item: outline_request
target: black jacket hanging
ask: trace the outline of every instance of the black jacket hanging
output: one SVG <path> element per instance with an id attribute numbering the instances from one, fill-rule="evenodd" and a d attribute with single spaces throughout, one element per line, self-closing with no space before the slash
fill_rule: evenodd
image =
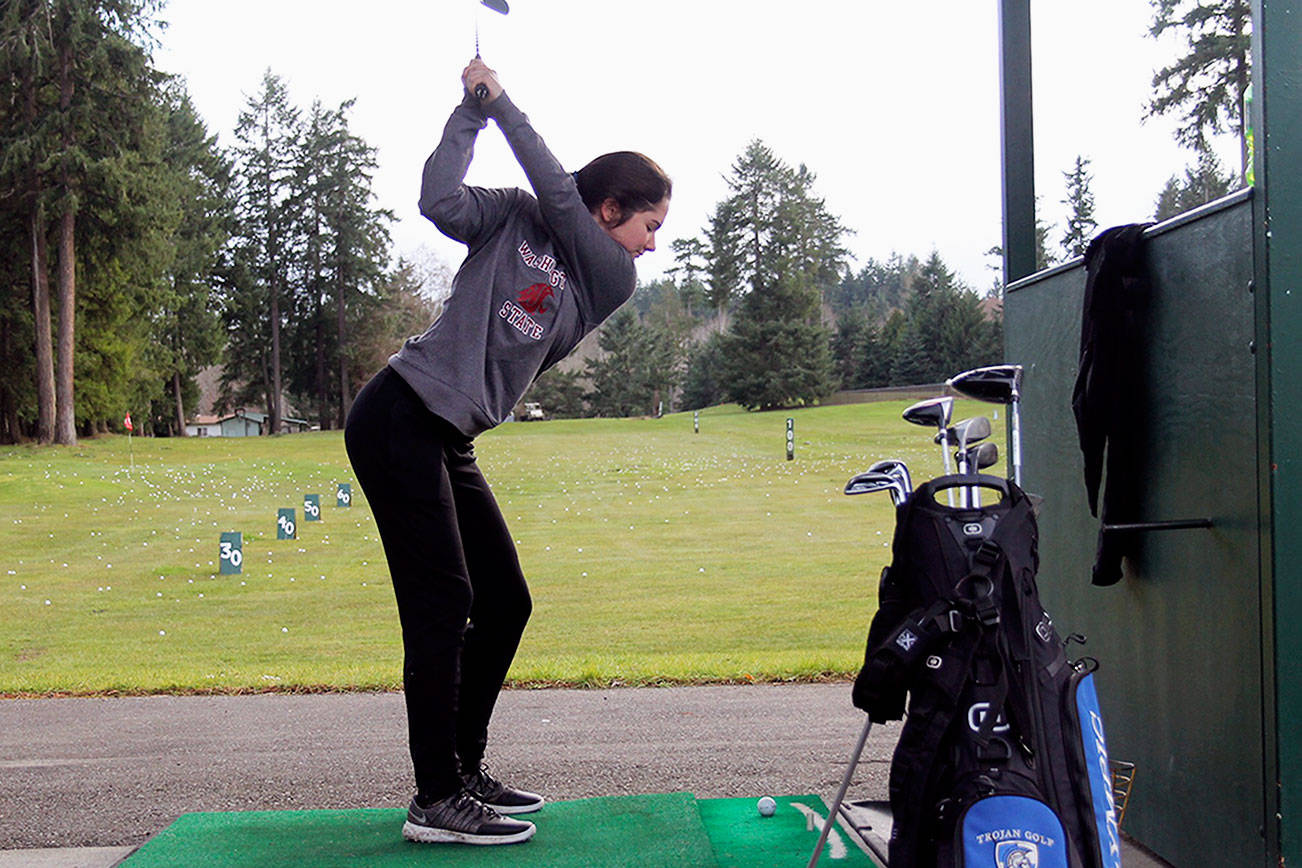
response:
<path id="1" fill-rule="evenodd" d="M 1092 240 L 1085 255 L 1086 281 L 1081 330 L 1079 370 L 1073 391 L 1072 404 L 1084 459 L 1084 476 L 1091 512 L 1096 516 L 1106 448 L 1107 484 L 1103 494 L 1102 524 L 1136 522 L 1143 479 L 1145 381 L 1144 354 L 1148 302 L 1151 286 L 1147 270 L 1144 232 L 1152 223 L 1122 225 L 1105 230 Z M 1092 580 L 1095 585 L 1112 585 L 1121 578 L 1121 561 L 1134 544 L 1133 534 L 1105 534 L 1101 529 Z"/>

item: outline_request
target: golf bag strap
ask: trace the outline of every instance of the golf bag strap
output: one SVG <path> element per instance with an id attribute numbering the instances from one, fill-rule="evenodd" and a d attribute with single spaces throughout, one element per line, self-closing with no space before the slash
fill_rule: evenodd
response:
<path id="1" fill-rule="evenodd" d="M 1004 561 L 1002 549 L 991 539 L 986 539 L 972 555 L 968 574 L 956 586 L 965 604 L 970 607 L 976 620 L 984 627 L 992 627 L 998 624 L 1000 619 L 999 608 L 993 592 L 1000 567 Z"/>
<path id="2" fill-rule="evenodd" d="M 926 672 L 912 685 L 910 711 L 893 760 L 891 802 L 895 819 L 895 831 L 892 835 L 892 862 L 897 852 L 897 843 L 901 852 L 912 852 L 917 848 L 919 837 L 925 834 L 924 818 L 931 806 L 925 806 L 925 793 L 938 758 L 933 746 L 940 744 L 958 712 L 963 685 L 970 677 L 980 638 L 976 631 L 969 630 L 955 634 L 942 652 L 943 662 L 936 670 L 928 668 L 919 671 Z M 926 757 L 925 764 L 919 762 L 909 768 L 909 773 L 896 779 L 894 765 L 900 760 L 907 743 L 916 761 Z"/>
<path id="3" fill-rule="evenodd" d="M 977 747 L 977 756 L 983 761 L 996 761 L 1007 760 L 1011 754 L 1011 746 L 1007 740 L 994 734 L 1001 716 L 1007 724 L 1009 719 L 1006 713 L 1006 707 L 1009 694 L 1009 679 L 1008 674 L 1001 666 L 995 681 L 996 694 L 990 699 L 979 728 L 972 737 Z M 995 655 L 994 660 L 1000 659 Z"/>
<path id="4" fill-rule="evenodd" d="M 928 652 L 932 650 L 943 636 L 957 632 L 962 628 L 964 617 L 952 601 L 942 599 L 925 608 L 914 609 L 869 655 L 865 665 L 867 677 L 885 683 L 903 679 Z"/>

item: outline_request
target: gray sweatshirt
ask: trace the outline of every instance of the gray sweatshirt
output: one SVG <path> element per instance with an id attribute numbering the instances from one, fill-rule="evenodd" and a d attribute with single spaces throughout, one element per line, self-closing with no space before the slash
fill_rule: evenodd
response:
<path id="1" fill-rule="evenodd" d="M 446 235 L 467 245 L 469 253 L 454 279 L 452 292 L 439 319 L 422 335 L 411 338 L 388 361 L 432 411 L 471 438 L 504 420 L 537 376 L 567 356 L 578 342 L 632 296 L 637 281 L 632 256 L 600 227 L 584 205 L 572 176 L 562 168 L 522 113 L 504 93 L 485 108 L 470 95 L 451 113 L 441 140 L 424 167 L 419 210 Z M 496 121 L 538 198 L 520 189 L 483 189 L 462 183 L 473 154 L 474 141 L 490 116 Z"/>

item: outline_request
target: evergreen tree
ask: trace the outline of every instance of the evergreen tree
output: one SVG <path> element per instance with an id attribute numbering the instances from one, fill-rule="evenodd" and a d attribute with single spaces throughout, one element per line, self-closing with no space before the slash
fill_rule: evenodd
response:
<path id="1" fill-rule="evenodd" d="M 319 100 L 314 100 L 302 125 L 294 149 L 294 173 L 288 211 L 294 226 L 292 233 L 299 243 L 291 258 L 286 296 L 287 310 L 283 343 L 287 351 L 285 361 L 285 386 L 295 405 L 306 413 L 308 407 L 314 407 L 317 423 L 322 430 L 332 427 L 327 419 L 331 388 L 329 373 L 335 350 L 329 310 L 329 272 L 327 258 L 332 236 L 325 220 L 332 183 L 326 156 L 334 149 L 339 132 L 339 118 L 335 113 L 326 111 Z"/>
<path id="2" fill-rule="evenodd" d="M 722 334 L 726 323 L 725 316 L 734 298 L 739 294 L 742 281 L 741 266 L 739 259 L 741 227 L 733 199 L 727 199 L 717 204 L 707 230 L 707 274 L 705 294 L 707 302 L 713 310 Z"/>
<path id="3" fill-rule="evenodd" d="M 1062 245 L 1066 259 L 1083 256 L 1097 226 L 1094 216 L 1094 196 L 1090 189 L 1092 175 L 1087 171 L 1090 161 L 1078 155 L 1072 170 L 1063 173 L 1066 185 L 1066 196 L 1061 202 L 1068 206 L 1066 229 L 1062 237 Z"/>
<path id="4" fill-rule="evenodd" d="M 823 290 L 838 283 L 847 253 L 840 244 L 845 229 L 813 192 L 814 175 L 803 165 L 793 169 L 778 159 L 771 150 L 756 139 L 734 164 L 728 180 L 730 195 L 715 212 L 727 215 L 728 234 L 711 235 L 712 259 L 731 263 L 742 297 L 735 323 L 721 344 L 729 398 L 746 407 L 764 409 L 810 403 L 829 394 L 836 387 L 828 334 L 819 317 Z"/>
<path id="5" fill-rule="evenodd" d="M 233 217 L 230 198 L 231 166 L 199 118 L 183 86 L 177 81 L 168 88 L 168 141 L 165 160 L 170 176 L 170 191 L 178 210 L 176 229 L 171 235 L 171 253 L 157 310 L 157 338 L 154 345 L 171 412 L 150 414 L 160 420 L 169 419 L 166 429 L 183 436 L 188 407 L 193 408 L 198 389 L 194 379 L 201 370 L 219 360 L 223 341 L 217 295 L 213 291 L 222 272 L 224 248 L 232 227 Z"/>
<path id="6" fill-rule="evenodd" d="M 1053 228 L 1053 224 L 1045 222 L 1042 216 L 1043 211 L 1037 198 L 1036 216 L 1035 223 L 1036 265 L 1037 271 L 1046 269 L 1056 264 L 1058 260 L 1050 247 L 1049 238 Z"/>
<path id="7" fill-rule="evenodd" d="M 836 372 L 842 389 L 854 389 L 863 388 L 859 375 L 859 367 L 863 358 L 867 351 L 866 347 L 872 336 L 872 326 L 862 308 L 855 308 L 844 313 L 838 318 L 836 332 L 832 340 L 832 354 Z"/>
<path id="8" fill-rule="evenodd" d="M 397 265 L 376 284 L 373 293 L 356 296 L 347 308 L 345 328 L 349 336 L 348 350 L 345 356 L 350 381 L 361 387 L 368 379 L 387 364 L 388 359 L 408 337 L 423 333 L 436 318 L 441 303 L 425 293 L 425 281 L 420 267 L 400 258 Z"/>
<path id="9" fill-rule="evenodd" d="M 58 131 L 58 149 L 51 157 L 54 198 L 51 211 L 57 216 L 57 307 L 55 443 L 71 444 L 76 442 L 78 416 L 89 426 L 104 427 L 110 414 L 123 410 L 134 356 L 147 340 L 141 317 L 143 294 L 154 288 L 165 251 L 157 197 L 160 183 L 157 148 L 161 143 L 161 116 L 151 60 L 145 47 L 158 3 L 151 0 L 66 0 L 51 5 L 54 79 L 59 93 L 50 117 Z M 117 383 L 92 375 L 91 384 L 103 387 L 102 401 L 79 408 L 75 372 L 78 358 L 105 362 Z M 78 302 L 78 268 L 93 260 L 119 265 L 116 275 L 101 268 L 102 281 L 90 282 L 84 304 Z M 76 323 L 82 318 L 102 352 L 80 354 Z M 100 248 L 78 252 L 78 236 L 100 242 Z M 96 311 L 109 313 L 97 322 Z M 139 329 L 128 335 L 126 325 Z"/>
<path id="10" fill-rule="evenodd" d="M 879 339 L 885 372 L 883 381 L 872 385 L 883 385 L 910 384 L 911 380 L 897 378 L 896 373 L 898 361 L 905 352 L 904 346 L 908 329 L 908 321 L 903 311 L 898 309 L 890 314 L 881 326 Z"/>
<path id="11" fill-rule="evenodd" d="M 1002 333 L 986 317 L 979 297 L 957 279 L 934 251 L 923 267 L 904 316 L 903 324 L 894 340 L 896 349 L 892 369 L 892 382 L 899 385 L 909 385 L 940 382 L 957 372 L 974 367 L 996 363 L 1002 355 Z"/>
<path id="12" fill-rule="evenodd" d="M 104 425 L 104 400 L 123 401 L 120 387 L 101 381 L 99 393 L 84 393 L 76 387 L 79 361 L 104 362 L 120 375 L 122 362 L 139 349 L 132 334 L 92 334 L 90 342 L 98 356 L 86 351 L 77 325 L 98 326 L 78 284 L 91 260 L 125 269 L 156 267 L 139 245 L 150 224 L 142 207 L 143 194 L 122 202 L 120 198 L 152 185 L 150 163 L 135 156 L 149 146 L 157 106 L 153 71 L 145 44 L 157 2 L 132 0 L 15 0 L 0 7 L 0 83 L 3 87 L 4 132 L 0 136 L 0 167 L 11 214 L 30 243 L 25 257 L 30 271 L 37 407 L 37 437 L 43 442 L 75 443 L 79 421 L 88 428 Z M 127 288 L 149 286 L 151 274 L 132 273 L 122 282 Z M 113 238 L 100 234 L 100 218 L 114 226 Z M 80 249 L 80 243 L 103 242 L 99 251 Z M 110 307 L 125 308 L 140 299 L 135 295 Z"/>
<path id="13" fill-rule="evenodd" d="M 1218 158 L 1209 150 L 1204 150 L 1199 153 L 1195 164 L 1186 168 L 1184 177 L 1171 176 L 1160 193 L 1155 204 L 1154 220 L 1165 220 L 1229 194 L 1235 188 L 1235 179 L 1228 173 L 1222 171 Z"/>
<path id="14" fill-rule="evenodd" d="M 0 378 L 0 444 L 18 443 L 25 436 L 23 431 L 33 425 L 36 404 L 32 317 L 30 293 L 29 237 L 23 214 L 9 197 L 0 197 L 0 370 L 6 372 Z M 0 125 L 3 121 L 3 112 L 0 112 Z"/>
<path id="15" fill-rule="evenodd" d="M 648 373 L 653 389 L 653 406 L 658 409 L 662 405 L 672 408 L 677 390 L 682 384 L 691 336 L 695 323 L 682 295 L 670 281 L 660 280 L 640 287 L 633 297 L 640 314 L 640 319 L 647 331 Z"/>
<path id="16" fill-rule="evenodd" d="M 694 346 L 689 356 L 681 398 L 681 407 L 686 410 L 697 410 L 718 404 L 726 400 L 725 379 L 722 344 L 724 336 L 716 333 Z"/>
<path id="17" fill-rule="evenodd" d="M 259 94 L 246 100 L 246 107 L 239 115 L 236 128 L 237 200 L 236 268 L 232 272 L 234 280 L 225 308 L 228 339 L 228 362 L 223 373 L 223 391 L 245 401 L 260 392 L 270 418 L 269 433 L 280 433 L 283 408 L 281 337 L 291 262 L 295 246 L 291 203 L 294 197 L 296 159 L 301 127 L 298 110 L 291 105 L 284 82 L 268 69 L 264 74 Z"/>
<path id="18" fill-rule="evenodd" d="M 336 114 L 336 135 L 331 138 L 333 149 L 328 155 L 329 175 L 326 222 L 332 242 L 329 251 L 330 280 L 335 314 L 334 353 L 338 379 L 334 384 L 336 423 L 342 428 L 355 393 L 347 359 L 351 351 L 348 324 L 348 309 L 374 293 L 376 286 L 383 280 L 391 242 L 388 226 L 395 219 L 392 212 L 377 207 L 371 181 L 379 164 L 376 149 L 350 132 L 348 114 L 353 104 L 349 101 L 341 105 Z"/>
<path id="19" fill-rule="evenodd" d="M 836 313 L 840 313 L 857 308 L 861 309 L 873 320 L 880 320 L 889 316 L 890 312 L 903 306 L 910 292 L 910 283 L 920 268 L 920 264 L 915 256 L 904 257 L 893 252 L 889 259 L 883 262 L 870 258 L 858 273 L 847 270 L 840 283 L 828 289 L 825 294 L 825 299 Z"/>
<path id="20" fill-rule="evenodd" d="M 883 386 L 888 383 L 893 360 L 880 332 L 863 309 L 857 308 L 842 314 L 838 321 L 836 334 L 833 339 L 832 352 L 838 376 L 844 389 L 861 389 Z"/>
<path id="21" fill-rule="evenodd" d="M 524 400 L 539 403 L 549 418 L 578 418 L 586 415 L 587 411 L 584 395 L 586 390 L 579 371 L 563 371 L 555 367 L 542 374 L 530 388 Z"/>
<path id="22" fill-rule="evenodd" d="M 49 70 L 53 48 L 44 0 L 17 0 L 0 5 L 0 78 L 5 88 L 5 97 L 0 103 L 4 123 L 0 123 L 0 170 L 3 174 L 5 212 L 9 215 L 8 228 L 24 237 L 26 243 L 12 250 L 27 262 L 30 305 L 33 389 L 36 399 L 35 432 L 38 443 L 53 443 L 56 406 L 49 265 L 49 204 L 51 180 L 47 156 L 56 149 L 57 135 L 48 118 Z M 15 313 L 6 320 L 21 329 L 23 317 Z M 9 338 L 17 339 L 12 330 Z"/>
<path id="23" fill-rule="evenodd" d="M 599 331 L 598 342 L 603 355 L 586 361 L 586 371 L 593 387 L 586 398 L 595 415 L 606 417 L 622 417 L 651 414 L 655 388 L 650 377 L 650 340 L 646 329 L 639 322 L 635 311 L 626 307 L 619 311 L 605 322 Z"/>
<path id="24" fill-rule="evenodd" d="M 1153 80 L 1154 96 L 1146 110 L 1149 117 L 1178 112 L 1182 119 L 1174 137 L 1182 145 L 1199 152 L 1207 150 L 1209 137 L 1229 130 L 1240 138 L 1241 178 L 1246 173 L 1247 161 L 1243 100 L 1250 77 L 1251 6 L 1250 0 L 1152 0 L 1154 14 L 1149 33 L 1155 39 L 1170 31 L 1182 32 L 1187 52 L 1174 62 L 1155 73 Z"/>
<path id="25" fill-rule="evenodd" d="M 676 265 L 666 271 L 673 280 L 683 304 L 689 316 L 694 318 L 709 304 L 708 281 L 709 269 L 707 248 L 700 239 L 675 239 L 672 243 Z"/>

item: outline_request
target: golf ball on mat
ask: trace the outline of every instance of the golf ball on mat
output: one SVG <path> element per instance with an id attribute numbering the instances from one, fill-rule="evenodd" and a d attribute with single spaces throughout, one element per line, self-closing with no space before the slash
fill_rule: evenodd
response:
<path id="1" fill-rule="evenodd" d="M 757 806 L 760 815 L 766 817 L 771 816 L 775 813 L 776 807 L 776 802 L 772 797 L 764 796 L 758 800 Z"/>

